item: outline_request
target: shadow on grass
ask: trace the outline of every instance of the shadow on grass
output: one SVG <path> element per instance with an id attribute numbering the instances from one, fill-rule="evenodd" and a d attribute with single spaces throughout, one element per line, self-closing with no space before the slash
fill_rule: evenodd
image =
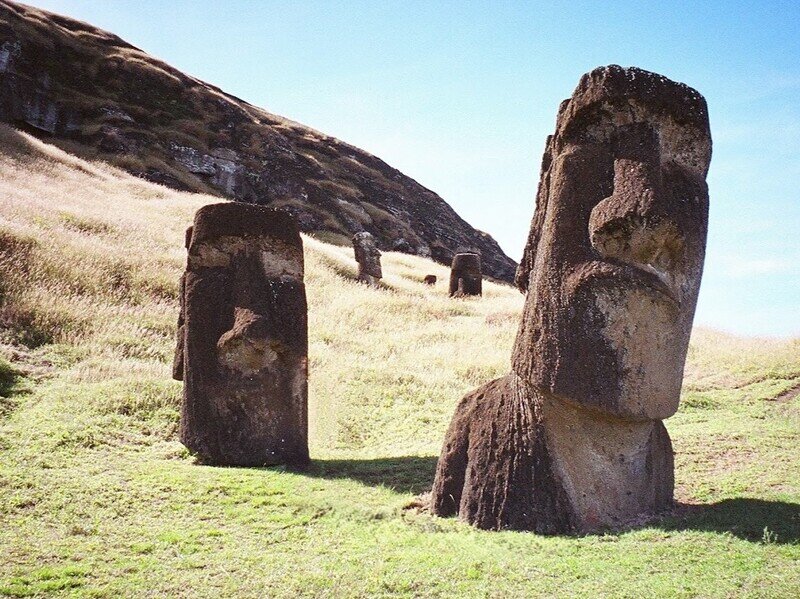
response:
<path id="1" fill-rule="evenodd" d="M 383 486 L 399 493 L 406 493 L 417 494 L 430 490 L 433 481 L 437 460 L 436 456 L 406 456 L 404 457 L 393 457 L 364 460 L 313 460 L 305 474 L 316 477 L 327 479 L 351 479 L 370 486 Z"/>
<path id="2" fill-rule="evenodd" d="M 672 516 L 644 525 L 667 531 L 700 531 L 731 534 L 744 540 L 761 543 L 792 544 L 800 542 L 800 504 L 751 498 L 733 498 L 710 504 L 678 504 Z M 437 457 L 406 456 L 363 460 L 314 460 L 305 474 L 324 479 L 349 479 L 371 486 L 383 486 L 399 493 L 419 494 L 430 490 L 435 472 Z"/>
<path id="3" fill-rule="evenodd" d="M 678 504 L 675 515 L 654 524 L 655 527 L 667 531 L 682 531 L 687 530 L 728 533 L 745 540 L 756 542 L 782 544 L 794 544 L 800 542 L 800 504 L 778 501 L 771 501 L 754 498 L 733 498 L 710 504 Z"/>

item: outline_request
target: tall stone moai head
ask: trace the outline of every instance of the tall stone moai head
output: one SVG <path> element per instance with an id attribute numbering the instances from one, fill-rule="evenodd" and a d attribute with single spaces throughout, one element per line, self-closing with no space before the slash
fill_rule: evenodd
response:
<path id="1" fill-rule="evenodd" d="M 576 403 L 634 420 L 667 418 L 677 410 L 684 366 L 703 267 L 709 203 L 705 179 L 712 154 L 707 105 L 701 94 L 685 85 L 639 69 L 608 66 L 583 76 L 572 98 L 561 104 L 555 134 L 547 140 L 536 207 L 524 257 L 517 271 L 517 284 L 528 293 L 513 358 L 513 370 L 532 384 Z"/>
<path id="2" fill-rule="evenodd" d="M 297 226 L 291 214 L 258 206 L 232 202 L 204 206 L 196 213 L 193 227 L 187 232 L 188 262 L 181 284 L 182 330 L 178 341 L 184 386 L 180 431 L 180 440 L 203 460 L 211 464 L 249 466 L 283 464 L 301 466 L 308 462 L 307 425 L 307 307 L 303 276 L 303 247 Z"/>
<path id="3" fill-rule="evenodd" d="M 676 411 L 703 266 L 707 230 L 708 194 L 705 180 L 712 151 L 706 101 L 692 88 L 640 69 L 608 66 L 584 75 L 572 97 L 560 105 L 555 134 L 549 138 L 544 156 L 536 208 L 516 283 L 528 294 L 512 356 L 512 372 L 471 392 L 459 403 L 446 436 L 431 495 L 431 510 L 438 515 L 455 515 L 482 528 L 532 530 L 545 533 L 588 532 L 631 525 L 652 518 L 673 504 L 674 468 L 671 441 L 662 420 Z"/>
<path id="4" fill-rule="evenodd" d="M 461 252 L 455 254 L 452 261 L 449 285 L 449 294 L 452 297 L 471 296 L 478 296 L 482 295 L 482 276 L 481 259 L 480 254 L 473 252 Z"/>
<path id="5" fill-rule="evenodd" d="M 374 238 L 369 232 L 358 232 L 353 237 L 353 246 L 356 260 L 359 266 L 358 279 L 370 285 L 376 285 L 378 280 L 382 279 L 382 269 L 380 259 L 381 255 Z"/>

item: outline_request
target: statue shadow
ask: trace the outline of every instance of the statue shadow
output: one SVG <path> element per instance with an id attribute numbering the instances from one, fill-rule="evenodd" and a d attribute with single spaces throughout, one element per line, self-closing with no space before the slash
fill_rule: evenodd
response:
<path id="1" fill-rule="evenodd" d="M 643 528 L 653 528 L 668 532 L 695 531 L 728 534 L 747 541 L 768 544 L 800 544 L 800 504 L 744 497 L 728 499 L 709 504 L 696 504 L 678 503 L 673 511 L 663 518 L 617 532 L 621 533 Z M 403 456 L 361 460 L 353 459 L 314 460 L 304 474 L 323 479 L 349 479 L 368 486 L 381 486 L 398 493 L 421 494 L 431 490 L 438 458 L 434 456 Z"/>
<path id="2" fill-rule="evenodd" d="M 696 531 L 720 533 L 727 533 L 744 540 L 768 544 L 795 544 L 800 542 L 800 504 L 781 501 L 773 501 L 754 498 L 732 498 L 709 504 L 692 504 L 678 503 L 672 515 L 649 526 L 666 531 Z"/>
<path id="3" fill-rule="evenodd" d="M 438 456 L 405 456 L 360 460 L 313 460 L 305 474 L 324 479 L 350 479 L 368 486 L 381 486 L 399 493 L 410 493 L 416 495 L 430 490 L 433 480 Z"/>

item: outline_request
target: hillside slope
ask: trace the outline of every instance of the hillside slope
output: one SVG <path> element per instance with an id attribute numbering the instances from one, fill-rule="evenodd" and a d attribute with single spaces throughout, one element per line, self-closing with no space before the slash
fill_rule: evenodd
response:
<path id="1" fill-rule="evenodd" d="M 436 459 L 455 404 L 466 391 L 506 371 L 524 298 L 512 287 L 486 283 L 484 298 L 448 299 L 445 286 L 447 269 L 423 258 L 397 253 L 384 255 L 385 286 L 376 290 L 357 283 L 352 251 L 304 237 L 310 332 L 311 470 L 301 474 L 272 469 L 197 466 L 176 439 L 181 385 L 169 378 L 177 307 L 177 281 L 184 265 L 183 231 L 198 207 L 217 198 L 178 192 L 142 181 L 112 167 L 78 159 L 22 133 L 0 125 L 0 557 L 0 596 L 174 597 L 360 597 L 745 596 L 800 596 L 800 340 L 739 339 L 711 331 L 696 331 L 690 350 L 680 412 L 667 422 L 676 452 L 678 510 L 665 520 L 633 531 L 575 538 L 478 531 L 451 519 L 440 519 L 414 508 L 416 495 L 430 488 Z M 434 289 L 420 282 L 428 272 L 440 276 Z"/>
<path id="2" fill-rule="evenodd" d="M 471 227 L 440 197 L 376 157 L 336 139 L 260 109 L 158 61 L 114 35 L 81 22 L 5 0 L 0 0 L 0 119 L 61 144 L 72 153 L 88 158 L 101 158 L 139 176 L 179 189 L 216 194 L 242 201 L 281 206 L 297 215 L 303 232 L 328 232 L 332 239 L 348 244 L 353 233 L 366 230 L 376 235 L 381 248 L 425 256 L 446 264 L 458 248 L 472 248 L 482 252 L 485 273 L 499 280 L 512 281 L 516 264 L 505 255 L 492 237 Z"/>

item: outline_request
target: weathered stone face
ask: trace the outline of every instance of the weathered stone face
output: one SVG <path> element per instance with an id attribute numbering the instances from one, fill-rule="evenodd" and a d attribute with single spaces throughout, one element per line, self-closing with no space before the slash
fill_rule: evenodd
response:
<path id="1" fill-rule="evenodd" d="M 381 253 L 377 247 L 374 237 L 368 232 L 358 232 L 353 237 L 353 243 L 355 258 L 359 266 L 359 280 L 371 284 L 375 284 L 378 280 L 382 278 L 382 271 L 380 259 Z"/>
<path id="2" fill-rule="evenodd" d="M 587 532 L 649 519 L 672 503 L 673 467 L 671 441 L 661 421 L 677 410 L 683 370 L 702 271 L 707 227 L 708 195 L 705 179 L 712 149 L 705 100 L 693 89 L 646 71 L 609 66 L 584 75 L 572 98 L 561 105 L 555 135 L 547 140 L 535 214 L 516 283 L 528 293 L 512 359 L 513 372 L 468 394 L 458 407 L 446 437 L 432 492 L 432 510 L 439 515 L 456 514 L 481 528 L 512 528 L 549 532 Z"/>
<path id="3" fill-rule="evenodd" d="M 198 211 L 191 232 L 187 231 L 188 263 L 182 282 L 183 334 L 179 341 L 176 369 L 181 359 L 184 393 L 181 420 L 181 441 L 208 463 L 231 465 L 305 464 L 308 460 L 307 433 L 307 312 L 303 273 L 302 241 L 293 218 L 285 213 L 252 205 L 229 203 L 205 206 Z"/>
<path id="4" fill-rule="evenodd" d="M 482 283 L 481 258 L 479 254 L 470 252 L 457 253 L 453 258 L 449 284 L 449 292 L 450 296 L 480 296 L 482 293 Z"/>
<path id="5" fill-rule="evenodd" d="M 574 96 L 560 111 L 556 134 L 548 141 L 532 230 L 517 280 L 528 292 L 522 325 L 517 339 L 513 361 L 515 371 L 536 386 L 563 398 L 619 416 L 637 419 L 667 418 L 677 409 L 683 369 L 702 272 L 707 227 L 708 195 L 705 179 L 710 159 L 711 145 L 705 101 L 694 90 L 646 71 L 608 67 L 584 76 Z"/>

